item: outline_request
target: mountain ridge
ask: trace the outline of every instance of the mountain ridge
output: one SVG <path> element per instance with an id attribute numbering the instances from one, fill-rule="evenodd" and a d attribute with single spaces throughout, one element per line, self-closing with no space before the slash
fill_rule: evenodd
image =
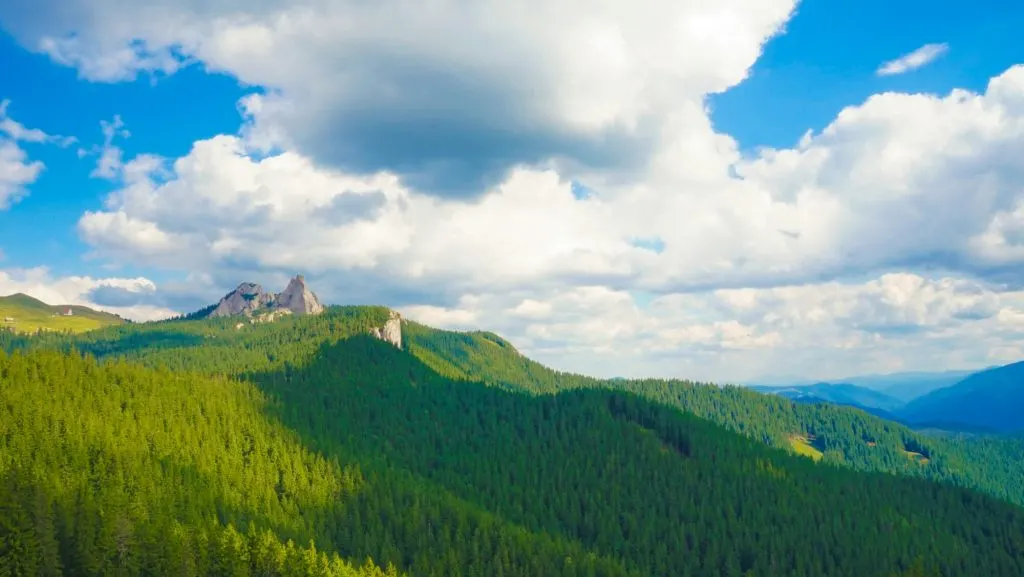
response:
<path id="1" fill-rule="evenodd" d="M 521 374 L 503 387 L 443 377 L 412 352 L 422 346 L 434 347 L 437 359 L 471 374 L 479 361 L 496 376 L 515 364 L 542 384 L 552 373 L 482 333 L 452 334 L 411 323 L 403 348 L 387 346 L 369 332 L 392 317 L 386 307 L 330 307 L 321 315 L 291 316 L 237 331 L 232 317 L 114 327 L 73 338 L 59 335 L 0 339 L 0 372 L 17 378 L 0 393 L 0 463 L 38 463 L 31 476 L 0 481 L 0 507 L 13 494 L 21 542 L 40 527 L 47 558 L 71 546 L 67 571 L 119 562 L 116 551 L 137 567 L 160 567 L 158 574 L 250 574 L 283 574 L 263 568 L 276 557 L 297 564 L 315 551 L 341 555 L 348 576 L 358 561 L 371 557 L 380 568 L 392 564 L 412 575 L 607 576 L 787 574 L 799 577 L 846 573 L 869 576 L 920 575 L 1017 574 L 1024 566 L 1024 510 L 973 491 L 914 479 L 819 466 L 708 420 L 626 390 L 569 387 L 579 382 L 556 383 L 558 394 L 528 394 Z M 510 364 L 503 366 L 440 346 L 453 343 L 474 346 Z M 783 407 L 788 401 L 727 387 L 722 392 Z M 55 510 L 57 519 L 81 519 L 67 532 L 38 511 Z M 56 435 L 48 426 L 67 420 L 67 434 Z M 293 556 L 285 539 L 309 546 Z M 40 478 L 71 489 L 54 493 Z M 52 402 L 41 401 L 54 386 L 62 387 Z M 166 564 L 188 559 L 189 572 Z"/>
<path id="2" fill-rule="evenodd" d="M 1004 432 L 1018 432 L 1024 430 L 1024 361 L 975 373 L 952 386 L 940 389 L 911 401 L 898 413 L 910 422 L 935 423 L 945 423 L 951 426 L 961 425 Z"/>
<path id="3" fill-rule="evenodd" d="M 131 322 L 115 314 L 97 310 L 80 305 L 52 305 L 21 292 L 5 296 L 0 296 L 0 330 L 9 329 L 17 332 L 58 331 L 82 332 L 108 326 L 128 323 Z"/>
<path id="4" fill-rule="evenodd" d="M 543 395 L 582 389 L 605 389 L 631 393 L 705 419 L 773 447 L 794 451 L 794 439 L 809 439 L 826 464 L 865 471 L 876 471 L 930 479 L 973 488 L 1024 505 L 1024 443 L 961 434 L 923 435 L 899 423 L 881 419 L 863 410 L 831 404 L 799 403 L 739 387 L 660 379 L 606 380 L 553 370 L 521 354 L 510 342 L 486 331 L 459 332 L 436 329 L 400 318 L 387 307 L 353 307 L 331 306 L 321 315 L 285 316 L 271 323 L 248 324 L 239 329 L 235 318 L 182 319 L 106 329 L 73 338 L 56 336 L 30 339 L 0 338 L 0 348 L 71 347 L 99 358 L 119 358 L 174 370 L 202 370 L 222 374 L 248 374 L 273 366 L 299 366 L 311 362 L 321 344 L 360 335 L 375 336 L 391 320 L 403 330 L 401 344 L 394 347 L 408 352 L 441 376 L 532 395 Z"/>
<path id="5" fill-rule="evenodd" d="M 880 391 L 847 383 L 836 383 L 821 382 L 809 385 L 782 387 L 754 386 L 750 388 L 759 392 L 784 396 L 800 402 L 830 402 L 865 409 L 873 409 L 889 412 L 902 406 L 903 402 Z"/>

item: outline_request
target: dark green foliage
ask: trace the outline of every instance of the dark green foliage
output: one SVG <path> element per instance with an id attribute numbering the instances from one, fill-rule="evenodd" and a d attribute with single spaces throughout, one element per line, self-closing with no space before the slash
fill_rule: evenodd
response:
<path id="1" fill-rule="evenodd" d="M 492 343 L 498 337 L 485 333 L 458 333 L 437 330 L 410 322 L 403 326 L 406 345 L 410 351 L 441 374 L 458 379 L 478 380 L 502 388 L 536 393 L 595 388 L 625 390 L 665 404 L 677 407 L 779 448 L 789 448 L 791 435 L 813 434 L 817 448 L 824 452 L 824 462 L 865 471 L 878 471 L 926 478 L 974 488 L 1019 504 L 1024 504 L 1024 443 L 1019 439 L 948 435 L 939 438 L 918 433 L 905 426 L 882 419 L 855 408 L 825 404 L 796 403 L 781 397 L 761 394 L 744 387 L 711 385 L 679 380 L 651 379 L 616 379 L 604 380 L 552 370 L 521 355 L 505 342 L 500 347 Z M 927 463 L 908 457 L 907 451 L 918 453 L 929 459 Z"/>
<path id="2" fill-rule="evenodd" d="M 331 575 L 362 575 L 339 561 L 278 540 L 278 536 L 308 544 L 324 516 L 332 516 L 349 502 L 364 482 L 358 468 L 343 467 L 303 449 L 295 434 L 265 417 L 266 400 L 253 386 L 222 379 L 199 379 L 117 363 L 100 366 L 88 359 L 52 352 L 8 356 L 0 351 L 0 530 L 0 575 L 73 574 L 209 574 L 218 563 L 248 563 L 247 548 L 258 546 L 269 556 L 308 557 L 309 563 L 331 567 Z M 249 541 L 235 533 L 234 523 L 247 524 L 253 532 Z M 216 547 L 225 540 L 238 551 Z"/>
<path id="3" fill-rule="evenodd" d="M 1024 575 L 1024 510 L 979 493 L 916 479 L 814 464 L 670 407 L 572 375 L 559 375 L 523 358 L 495 335 L 442 333 L 431 350 L 413 324 L 405 335 L 415 356 L 365 335 L 388 317 L 385 308 L 332 308 L 327 314 L 235 328 L 238 319 L 183 320 L 98 331 L 81 336 L 0 337 L 0 347 L 21 353 L 0 356 L 0 556 L 0 567 L 35 574 L 325 574 L 331 562 L 339 575 L 357 574 L 351 563 L 369 558 L 423 576 L 862 575 Z M 805 422 L 790 404 L 767 404 L 750 391 L 659 381 L 619 381 L 614 385 L 703 414 L 762 441 Z M 831 464 L 848 449 L 829 438 L 833 430 L 864 438 L 866 417 L 835 407 L 814 414 Z M 938 447 L 892 424 L 891 440 L 940 461 Z M 490 387 L 465 379 L 491 369 Z M 98 364 L 79 352 L 110 359 Z M 381 575 L 372 565 L 358 574 Z"/>

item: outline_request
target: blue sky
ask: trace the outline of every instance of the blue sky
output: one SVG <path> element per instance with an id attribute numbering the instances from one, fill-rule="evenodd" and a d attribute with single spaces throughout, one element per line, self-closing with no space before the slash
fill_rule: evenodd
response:
<path id="1" fill-rule="evenodd" d="M 1024 62 L 1024 44 L 1019 41 L 1020 22 L 1024 22 L 1024 4 L 997 0 L 984 0 L 967 5 L 949 0 L 892 2 L 884 0 L 814 0 L 800 3 L 796 17 L 789 22 L 786 32 L 770 41 L 752 71 L 750 78 L 737 87 L 710 99 L 716 127 L 738 139 L 744 148 L 761 146 L 786 147 L 794 145 L 806 130 L 821 131 L 844 106 L 862 102 L 873 94 L 886 91 L 946 93 L 955 88 L 982 91 L 990 79 L 1013 64 Z M 880 64 L 930 43 L 948 43 L 949 52 L 928 65 L 903 75 L 879 77 L 876 72 Z"/>
<path id="2" fill-rule="evenodd" d="M 81 142 L 66 149 L 41 144 L 29 145 L 33 158 L 43 161 L 47 169 L 31 187 L 29 196 L 18 203 L 17 211 L 0 212 L 0 242 L 7 266 L 32 267 L 44 264 L 60 275 L 98 275 L 97 263 L 82 261 L 88 250 L 79 240 L 75 226 L 83 211 L 97 209 L 114 186 L 107 180 L 88 177 L 96 162 L 95 154 L 79 159 L 78 148 L 89 150 L 104 143 L 99 122 L 120 115 L 132 135 L 118 142 L 127 158 L 142 153 L 153 153 L 172 158 L 186 154 L 195 140 L 236 131 L 241 120 L 235 102 L 248 91 L 230 76 L 206 73 L 200 66 L 189 67 L 174 76 L 142 77 L 133 82 L 116 84 L 82 81 L 74 69 L 54 64 L 48 57 L 27 51 L 6 34 L 0 36 L 0 58 L 14 82 L 4 82 L 0 98 L 11 101 L 9 115 L 22 124 L 51 134 L 72 135 Z M 150 275 L 159 275 L 159 270 L 145 270 Z"/>
<path id="3" fill-rule="evenodd" d="M 489 28 L 456 14 L 400 14 L 389 24 L 352 8 L 365 34 L 352 41 L 333 29 L 337 14 L 317 14 L 306 34 L 257 4 L 243 18 L 225 1 L 190 8 L 155 0 L 126 7 L 111 0 L 0 7 L 0 100 L 9 101 L 5 116 L 25 127 L 77 139 L 71 146 L 4 137 L 45 170 L 23 186 L 25 194 L 0 214 L 0 292 L 19 290 L 150 318 L 204 304 L 244 279 L 274 284 L 303 271 L 330 302 L 379 302 L 444 327 L 497 329 L 526 351 L 558 366 L 591 373 L 747 378 L 803 373 L 810 364 L 821 376 L 919 368 L 941 353 L 950 367 L 985 366 L 1020 355 L 1024 297 L 1011 280 L 1024 270 L 1014 244 L 1018 175 L 1014 64 L 1024 63 L 1024 45 L 1017 40 L 1024 4 L 987 0 L 976 3 L 805 0 L 733 0 L 715 8 L 655 3 L 635 11 L 623 1 L 582 19 L 569 2 L 537 5 L 554 27 L 527 19 Z M 162 158 L 162 172 L 149 170 L 133 183 L 119 164 L 108 179 L 92 175 L 105 144 L 100 124 L 118 117 L 130 135 L 112 141 L 125 163 L 150 155 Z M 897 74 L 878 74 L 881 66 L 929 45 L 939 46 L 935 59 Z M 795 148 L 808 129 L 817 134 L 851 106 L 837 133 Z M 956 88 L 977 93 L 978 103 L 936 101 Z M 682 38 L 669 22 L 722 27 Z M 741 158 L 720 147 L 725 135 L 736 141 Z M 1001 90 L 985 96 L 989 81 L 1005 74 Z M 792 149 L 784 162 L 760 149 Z M 480 9 L 501 11 L 501 1 L 492 0 Z M 951 152 L 970 141 L 970 153 Z"/>

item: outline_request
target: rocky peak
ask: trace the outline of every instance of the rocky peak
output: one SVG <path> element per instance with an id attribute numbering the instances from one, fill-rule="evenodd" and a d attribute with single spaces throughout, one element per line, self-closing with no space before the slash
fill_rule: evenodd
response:
<path id="1" fill-rule="evenodd" d="M 235 289 L 222 298 L 215 309 L 210 313 L 210 317 L 222 317 L 240 315 L 251 316 L 257 310 L 269 305 L 273 300 L 273 295 L 264 291 L 261 285 L 249 282 L 243 282 Z"/>
<path id="2" fill-rule="evenodd" d="M 289 283 L 285 290 L 279 294 L 267 293 L 258 283 L 244 282 L 222 298 L 209 316 L 214 317 L 223 317 L 243 315 L 249 317 L 257 316 L 272 320 L 281 314 L 320 314 L 324 309 L 318 298 L 306 285 L 303 275 L 297 275 Z"/>
<path id="3" fill-rule="evenodd" d="M 275 308 L 288 310 L 295 314 L 318 314 L 323 312 L 324 308 L 314 293 L 306 286 L 303 275 L 296 275 L 289 283 L 286 289 L 276 297 L 274 302 Z"/>

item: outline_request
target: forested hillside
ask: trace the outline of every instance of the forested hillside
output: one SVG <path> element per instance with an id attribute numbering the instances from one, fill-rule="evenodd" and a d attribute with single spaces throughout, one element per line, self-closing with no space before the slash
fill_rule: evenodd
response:
<path id="1" fill-rule="evenodd" d="M 968 435 L 929 436 L 849 407 L 793 403 L 787 399 L 763 395 L 742 387 L 712 385 L 665 379 L 604 380 L 554 371 L 521 355 L 511 344 L 490 332 L 463 333 L 442 331 L 404 320 L 404 347 L 436 372 L 448 378 L 473 381 L 532 394 L 591 388 L 626 390 L 710 420 L 759 441 L 838 466 L 926 478 L 973 488 L 1024 505 L 1024 443 L 1020 440 Z M 366 332 L 386 322 L 389 312 L 385 307 L 330 307 L 324 316 L 287 317 L 270 324 L 247 324 L 239 330 L 235 319 L 182 320 L 107 328 L 79 335 L 42 335 L 31 338 L 0 332 L 0 346 L 8 349 L 31 346 L 69 350 L 72 346 L 99 357 L 119 356 L 153 366 L 192 370 L 218 375 L 241 375 L 278 368 L 286 370 L 311 358 L 322 344 Z"/>
<path id="2" fill-rule="evenodd" d="M 604 380 L 552 370 L 519 354 L 507 341 L 487 332 L 462 333 L 438 330 L 408 321 L 405 332 L 408 350 L 439 372 L 452 378 L 479 380 L 502 388 L 540 393 L 589 388 L 625 390 L 682 409 L 779 448 L 788 448 L 838 466 L 915 476 L 972 487 L 1024 505 L 1024 443 L 1019 439 L 980 437 L 972 435 L 945 435 L 941 438 L 920 434 L 902 425 L 873 416 L 861 410 L 836 405 L 795 403 L 782 397 L 761 394 L 747 388 L 661 379 L 618 379 Z"/>
<path id="3" fill-rule="evenodd" d="M 97 362 L 74 353 L 40 350 L 0 355 L 0 473 L 3 477 L 0 574 L 88 574 L 379 575 L 383 571 L 363 562 L 368 558 L 414 575 L 978 575 L 1017 575 L 1024 572 L 1024 510 L 977 493 L 912 479 L 825 467 L 765 446 L 668 407 L 613 391 L 581 390 L 540 397 L 444 378 L 409 354 L 359 332 L 375 309 L 355 309 L 290 328 L 331 333 L 315 350 L 276 356 L 253 342 L 278 343 L 262 327 L 246 337 L 228 327 L 205 323 L 207 341 L 230 340 L 256 367 L 241 379 L 199 376 L 180 367 L 218 366 L 219 346 L 172 348 L 167 333 L 149 333 L 164 345 L 150 350 L 161 365 L 179 364 L 178 369 L 136 367 L 119 361 Z"/>
<path id="4" fill-rule="evenodd" d="M 304 448 L 295 433 L 265 417 L 267 399 L 252 386 L 224 379 L 206 379 L 114 363 L 98 364 L 75 355 L 47 352 L 10 356 L 0 353 L 0 575 L 131 575 L 284 574 L 287 566 L 297 575 L 369 576 L 385 574 L 371 564 L 356 569 L 334 554 L 320 553 L 312 542 L 320 517 L 333 515 L 348 504 L 365 481 L 358 468 L 346 467 Z"/>

